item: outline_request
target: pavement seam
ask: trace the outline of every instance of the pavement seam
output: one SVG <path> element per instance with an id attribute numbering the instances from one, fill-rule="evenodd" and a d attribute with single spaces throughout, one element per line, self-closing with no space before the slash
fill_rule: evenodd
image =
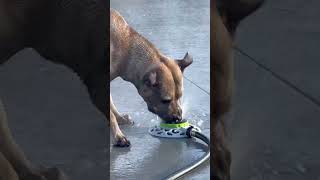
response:
<path id="1" fill-rule="evenodd" d="M 319 108 L 320 108 L 320 102 L 319 100 L 303 90 L 296 85 L 291 82 L 278 74 L 275 72 L 273 70 L 257 60 L 253 57 L 251 56 L 243 50 L 236 46 L 232 47 L 241 54 L 248 58 L 249 58 L 250 61 L 254 63 L 260 68 L 264 70 L 270 74 L 275 78 L 283 83 L 287 86 L 295 91 L 314 104 Z"/>

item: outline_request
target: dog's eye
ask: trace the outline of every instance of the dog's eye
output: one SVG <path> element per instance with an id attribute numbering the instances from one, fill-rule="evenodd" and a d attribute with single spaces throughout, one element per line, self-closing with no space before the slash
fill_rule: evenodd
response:
<path id="1" fill-rule="evenodd" d="M 164 99 L 161 101 L 163 104 L 167 104 L 171 103 L 172 100 L 170 99 Z"/>

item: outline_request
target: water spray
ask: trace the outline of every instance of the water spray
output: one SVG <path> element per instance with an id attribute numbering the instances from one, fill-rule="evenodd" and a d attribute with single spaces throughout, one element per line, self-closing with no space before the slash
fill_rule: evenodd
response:
<path id="1" fill-rule="evenodd" d="M 198 160 L 195 162 L 177 171 L 173 174 L 164 179 L 168 180 L 173 180 L 178 178 L 182 176 L 196 168 L 206 161 L 210 158 L 210 150 L 209 146 L 210 142 L 209 138 L 202 134 L 200 128 L 197 127 L 191 124 L 185 119 L 180 122 L 161 122 L 160 124 L 149 129 L 149 133 L 153 136 L 163 138 L 197 138 L 201 140 L 207 144 L 208 146 L 207 152 Z"/>

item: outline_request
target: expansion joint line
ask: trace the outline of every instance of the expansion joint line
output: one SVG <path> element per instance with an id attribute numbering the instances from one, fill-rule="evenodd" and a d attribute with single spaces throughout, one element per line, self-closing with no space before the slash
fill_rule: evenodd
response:
<path id="1" fill-rule="evenodd" d="M 287 86 L 300 94 L 305 98 L 310 101 L 314 104 L 320 107 L 320 102 L 318 99 L 314 97 L 310 94 L 300 88 L 299 87 L 283 77 L 277 73 L 273 71 L 273 70 L 257 60 L 241 49 L 238 47 L 236 46 L 232 47 L 241 54 L 248 58 L 249 60 L 255 64 L 260 68 L 269 73 L 275 78 L 283 83 Z"/>

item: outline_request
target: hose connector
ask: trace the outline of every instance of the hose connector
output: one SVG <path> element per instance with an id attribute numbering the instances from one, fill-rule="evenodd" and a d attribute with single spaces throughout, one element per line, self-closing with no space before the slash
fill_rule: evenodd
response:
<path id="1" fill-rule="evenodd" d="M 195 136 L 195 132 L 193 130 L 194 128 L 191 124 L 190 127 L 188 127 L 186 131 L 186 135 L 190 138 L 194 137 Z"/>

